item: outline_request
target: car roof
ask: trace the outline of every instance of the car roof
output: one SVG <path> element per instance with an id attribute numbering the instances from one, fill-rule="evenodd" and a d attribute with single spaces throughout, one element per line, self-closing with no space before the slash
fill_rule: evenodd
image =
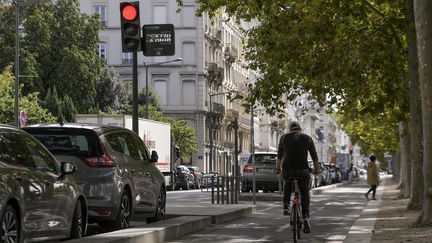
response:
<path id="1" fill-rule="evenodd" d="M 44 123 L 42 124 L 37 124 L 29 126 L 28 126 L 24 129 L 31 129 L 54 128 L 78 129 L 85 129 L 92 130 L 98 134 L 102 134 L 111 131 L 119 130 L 123 130 L 130 131 L 129 129 L 126 129 L 118 126 L 106 125 L 91 124 L 83 123 Z"/>
<path id="2" fill-rule="evenodd" d="M 254 152 L 254 154 L 268 154 L 277 155 L 277 152 L 271 151 L 256 151 L 258 152 Z"/>
<path id="3" fill-rule="evenodd" d="M 17 127 L 5 124 L 0 124 L 0 130 L 7 131 L 21 131 L 21 129 L 17 128 Z"/>

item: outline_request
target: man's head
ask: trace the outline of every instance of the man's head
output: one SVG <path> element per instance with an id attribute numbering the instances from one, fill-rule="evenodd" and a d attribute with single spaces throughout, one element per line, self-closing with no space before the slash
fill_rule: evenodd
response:
<path id="1" fill-rule="evenodd" d="M 376 156 L 375 155 L 371 155 L 370 158 L 371 161 L 374 162 L 376 161 Z"/>
<path id="2" fill-rule="evenodd" d="M 301 127 L 299 123 L 296 121 L 294 121 L 290 123 L 289 126 L 289 130 L 292 132 L 301 131 Z"/>

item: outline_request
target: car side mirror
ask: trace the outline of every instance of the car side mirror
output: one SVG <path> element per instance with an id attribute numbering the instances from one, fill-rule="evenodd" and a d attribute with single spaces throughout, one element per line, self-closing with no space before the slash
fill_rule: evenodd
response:
<path id="1" fill-rule="evenodd" d="M 151 155 L 150 162 L 155 163 L 153 162 L 158 162 L 158 154 L 154 149 L 151 153 Z"/>
<path id="2" fill-rule="evenodd" d="M 61 176 L 63 176 L 71 174 L 75 172 L 76 172 L 77 168 L 75 164 L 70 162 L 61 162 L 60 170 L 61 172 Z"/>

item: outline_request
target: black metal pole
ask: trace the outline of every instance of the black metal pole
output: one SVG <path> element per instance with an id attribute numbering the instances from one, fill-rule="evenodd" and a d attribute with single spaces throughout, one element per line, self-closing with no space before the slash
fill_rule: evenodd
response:
<path id="1" fill-rule="evenodd" d="M 149 107 L 148 90 L 148 65 L 146 64 L 144 64 L 146 69 L 146 85 L 145 90 L 146 88 L 145 103 L 146 107 L 145 114 L 145 118 L 148 119 L 149 111 Z"/>
<path id="2" fill-rule="evenodd" d="M 213 126 L 212 107 L 212 96 L 210 93 L 209 98 L 209 103 L 210 101 L 209 108 L 208 118 L 209 120 L 209 137 L 210 141 L 209 148 L 210 146 L 209 163 L 209 171 L 207 172 L 212 172 L 213 170 Z"/>
<path id="3" fill-rule="evenodd" d="M 20 49 L 19 42 L 19 10 L 19 3 L 18 1 L 14 1 L 16 9 L 16 26 L 15 55 L 15 91 L 14 89 L 15 97 L 14 115 L 15 121 L 15 126 L 19 128 L 19 118 L 18 120 L 19 112 L 19 62 L 19 47 Z"/>
<path id="4" fill-rule="evenodd" d="M 139 134 L 138 123 L 138 83 L 137 64 L 137 52 L 133 52 L 133 59 L 132 72 L 133 76 L 132 89 L 132 125 L 133 131 L 137 134 Z"/>
<path id="5" fill-rule="evenodd" d="M 239 186 L 240 170 L 238 160 L 238 122 L 237 117 L 235 117 L 234 122 L 234 153 L 235 171 L 235 195 L 234 203 L 237 204 L 238 202 Z"/>

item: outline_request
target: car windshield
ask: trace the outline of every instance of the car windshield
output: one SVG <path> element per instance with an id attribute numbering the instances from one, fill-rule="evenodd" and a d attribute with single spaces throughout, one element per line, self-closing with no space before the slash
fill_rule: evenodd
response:
<path id="1" fill-rule="evenodd" d="M 270 164 L 275 165 L 276 163 L 277 155 L 275 154 L 255 154 L 255 164 Z M 247 164 L 252 164 L 252 157 L 250 156 L 248 160 Z"/>
<path id="2" fill-rule="evenodd" d="M 99 153 L 99 144 L 98 139 L 95 134 L 92 134 L 86 131 L 80 130 L 68 130 L 64 129 L 60 130 L 54 130 L 36 129 L 34 130 L 26 130 L 31 134 L 43 144 L 52 154 L 57 155 L 71 155 L 80 157 L 84 157 L 97 156 Z"/>

